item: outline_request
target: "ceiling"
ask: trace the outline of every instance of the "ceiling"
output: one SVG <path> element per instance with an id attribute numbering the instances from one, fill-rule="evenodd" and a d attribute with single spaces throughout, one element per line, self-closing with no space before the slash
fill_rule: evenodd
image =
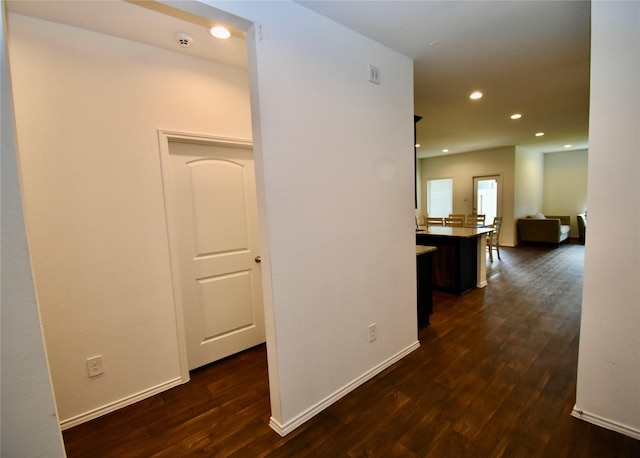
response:
<path id="1" fill-rule="evenodd" d="M 232 36 L 226 40 L 219 40 L 210 35 L 208 29 L 227 18 L 220 12 L 220 21 L 186 13 L 153 1 L 77 0 L 73 1 L 37 0 L 7 0 L 6 4 L 9 12 L 30 16 L 54 22 L 98 32 L 182 53 L 239 68 L 247 68 L 246 38 L 243 32 L 237 29 L 232 29 Z M 192 45 L 185 49 L 177 41 L 175 36 L 180 33 L 185 33 L 192 38 Z M 207 12 L 212 12 L 214 17 L 216 10 L 209 8 Z"/>
<path id="2" fill-rule="evenodd" d="M 423 118 L 417 126 L 418 157 L 426 157 L 443 154 L 444 148 L 452 153 L 515 145 L 541 152 L 588 148 L 589 69 L 590 61 L 590 1 L 298 1 L 303 5 L 370 38 L 414 59 L 414 112 Z M 481 91 L 485 96 L 475 101 L 467 97 L 474 91 Z M 523 114 L 519 120 L 509 119 L 513 113 Z M 545 132 L 543 137 L 535 137 L 536 132 Z M 380 69 L 382 81 L 385 69 Z"/>
<path id="3" fill-rule="evenodd" d="M 541 152 L 553 152 L 588 148 L 589 69 L 590 49 L 590 1 L 306 1 L 302 0 L 298 3 L 414 59 L 414 113 L 424 118 L 417 124 L 418 157 L 441 155 L 446 148 L 448 154 L 514 145 Z M 162 15 L 150 10 L 163 6 L 154 2 L 118 1 L 7 1 L 8 10 L 182 52 L 241 68 L 247 67 L 246 46 L 243 33 L 236 30 L 230 41 L 215 40 L 207 34 L 206 26 L 215 24 L 214 20 L 164 10 Z M 174 37 L 181 31 L 193 37 L 193 44 L 188 48 L 181 48 Z M 479 100 L 469 100 L 469 94 L 477 89 L 485 95 Z M 520 120 L 509 119 L 512 113 L 523 114 Z M 380 68 L 381 80 L 384 85 L 384 68 Z M 543 137 L 535 137 L 535 132 L 545 132 Z"/>

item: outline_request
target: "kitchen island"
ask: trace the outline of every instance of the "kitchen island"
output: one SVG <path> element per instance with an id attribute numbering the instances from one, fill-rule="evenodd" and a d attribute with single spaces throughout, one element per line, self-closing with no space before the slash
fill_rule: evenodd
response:
<path id="1" fill-rule="evenodd" d="M 493 227 L 466 227 L 431 226 L 416 231 L 416 244 L 432 246 L 438 248 L 433 254 L 433 288 L 460 295 L 465 294 L 475 287 L 481 288 L 487 286 L 486 275 L 486 235 L 493 231 Z"/>
<path id="2" fill-rule="evenodd" d="M 416 260 L 417 282 L 417 300 L 418 330 L 430 324 L 430 316 L 433 310 L 432 288 L 433 268 L 432 270 L 433 260 L 433 255 L 437 248 L 432 246 L 426 246 L 416 245 Z"/>

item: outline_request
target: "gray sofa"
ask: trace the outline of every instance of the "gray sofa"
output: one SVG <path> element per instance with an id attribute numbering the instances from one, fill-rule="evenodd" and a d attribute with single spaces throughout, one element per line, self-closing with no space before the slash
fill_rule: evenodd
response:
<path id="1" fill-rule="evenodd" d="M 521 243 L 540 244 L 553 244 L 557 246 L 561 243 L 568 240 L 570 233 L 570 215 L 554 216 L 550 215 L 546 216 L 540 213 L 537 213 L 517 220 L 517 227 L 519 240 Z"/>
<path id="2" fill-rule="evenodd" d="M 584 245 L 586 240 L 586 236 L 587 216 L 586 211 L 585 213 L 579 214 L 577 216 L 578 227 L 578 231 L 580 243 Z"/>

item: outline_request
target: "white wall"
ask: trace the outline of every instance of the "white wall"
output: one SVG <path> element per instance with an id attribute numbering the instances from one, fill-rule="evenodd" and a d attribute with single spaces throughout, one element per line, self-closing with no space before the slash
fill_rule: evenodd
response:
<path id="1" fill-rule="evenodd" d="M 5 21 L 4 9 L 1 13 L 0 27 L 1 73 L 1 120 L 0 209 L 0 257 L 1 261 L 0 292 L 1 353 L 0 366 L 0 455 L 8 457 L 61 457 L 65 455 L 52 394 L 32 281 L 24 224 L 17 165 L 7 64 L 4 39 Z"/>
<path id="2" fill-rule="evenodd" d="M 520 147 L 516 147 L 515 174 L 514 201 L 514 215 L 516 219 L 542 210 L 544 185 L 544 158 L 542 153 L 530 151 Z"/>
<path id="3" fill-rule="evenodd" d="M 258 122 L 255 146 L 265 259 L 270 383 L 272 398 L 272 426 L 284 434 L 417 346 L 413 201 L 413 105 L 411 60 L 290 2 L 222 3 L 221 8 L 258 22 L 261 27 L 252 54 L 253 121 Z M 50 302 L 50 312 L 43 311 L 42 320 L 55 323 L 51 338 L 59 343 L 60 372 L 52 371 L 54 380 L 66 380 L 61 394 L 66 416 L 73 416 L 101 404 L 173 381 L 178 374 L 175 323 L 173 319 L 156 134 L 156 128 L 202 132 L 231 137 L 250 137 L 249 124 L 243 113 L 215 112 L 202 98 L 232 94 L 215 105 L 228 107 L 247 94 L 225 88 L 224 93 L 204 88 L 219 71 L 158 50 L 52 24 L 39 31 L 24 24 L 34 20 L 21 21 L 30 31 L 16 46 L 22 56 L 33 54 L 17 63 L 23 103 L 17 119 L 26 147 L 25 195 L 41 211 L 29 213 L 34 246 L 43 254 L 33 265 L 52 274 L 38 289 L 38 296 Z M 97 353 L 103 354 L 107 379 L 88 380 L 83 359 Z M 368 64 L 381 68 L 382 85 L 368 83 Z M 378 340 L 368 343 L 368 325 L 378 324 Z M 223 72 L 223 85 L 243 77 Z M 71 225 L 81 233 L 76 238 L 64 237 Z M 183 72 L 190 72 L 189 85 L 166 85 L 185 80 Z M 186 116 L 183 110 L 196 110 L 196 117 Z M 46 77 L 55 77 L 55 92 Z M 46 183 L 52 195 L 41 190 Z"/>
<path id="4" fill-rule="evenodd" d="M 255 45 L 254 93 L 260 101 L 254 105 L 254 119 L 261 126 L 255 137 L 256 162 L 263 176 L 263 209 L 269 234 L 272 297 L 267 299 L 267 319 L 274 331 L 271 341 L 268 337 L 270 380 L 277 379 L 280 387 L 272 388 L 272 426 L 283 433 L 417 346 L 413 164 L 413 97 L 411 60 L 290 2 L 220 2 L 220 8 L 255 22 L 261 27 Z M 380 68 L 381 84 L 376 86 L 368 81 L 369 63 Z M 377 322 L 379 339 L 372 343 L 367 342 L 368 325 Z"/>
<path id="5" fill-rule="evenodd" d="M 429 158 L 419 159 L 423 192 L 426 192 L 426 181 L 431 179 L 446 178 L 453 178 L 453 213 L 469 214 L 473 212 L 473 177 L 478 176 L 501 175 L 502 179 L 502 188 L 501 192 L 503 224 L 501 231 L 500 244 L 507 246 L 514 246 L 515 241 L 514 218 L 513 220 L 514 210 L 515 162 L 514 147 L 497 148 Z M 426 196 L 423 200 L 422 212 L 426 215 Z"/>
<path id="6" fill-rule="evenodd" d="M 578 237 L 577 215 L 587 210 L 587 184 L 588 162 L 588 150 L 576 150 L 544 154 L 544 187 L 542 213 L 549 215 L 571 215 L 571 237 Z"/>
<path id="7" fill-rule="evenodd" d="M 37 294 L 60 420 L 67 426 L 139 396 L 145 396 L 181 381 L 162 187 L 157 128 L 251 140 L 250 108 L 247 72 L 133 42 L 18 15 L 10 15 L 10 60 L 15 93 L 17 128 L 24 186 L 25 211 Z M 103 376 L 88 379 L 85 359 L 98 354 L 103 356 L 105 372 Z"/>
<path id="8" fill-rule="evenodd" d="M 588 242 L 586 246 L 582 314 L 577 381 L 577 397 L 573 415 L 640 439 L 640 334 L 637 327 L 640 322 L 640 203 L 640 137 L 638 133 L 640 116 L 640 3 L 594 1 L 592 5 L 591 97 L 590 110 L 589 187 L 588 191 L 589 213 Z"/>

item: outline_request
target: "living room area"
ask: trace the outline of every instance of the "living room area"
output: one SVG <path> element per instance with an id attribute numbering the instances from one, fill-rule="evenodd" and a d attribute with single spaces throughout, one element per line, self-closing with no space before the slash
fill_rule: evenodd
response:
<path id="1" fill-rule="evenodd" d="M 518 219 L 536 215 L 568 215 L 570 220 L 570 240 L 575 241 L 581 240 L 577 217 L 587 211 L 587 191 L 588 149 L 569 150 L 545 153 L 537 152 L 516 146 L 510 146 L 417 159 L 417 215 L 428 215 L 428 181 L 446 178 L 451 179 L 451 213 L 469 214 L 477 212 L 474 200 L 474 177 L 498 176 L 497 205 L 498 215 L 503 217 L 500 241 L 500 246 L 513 247 L 519 245 L 517 225 Z"/>

